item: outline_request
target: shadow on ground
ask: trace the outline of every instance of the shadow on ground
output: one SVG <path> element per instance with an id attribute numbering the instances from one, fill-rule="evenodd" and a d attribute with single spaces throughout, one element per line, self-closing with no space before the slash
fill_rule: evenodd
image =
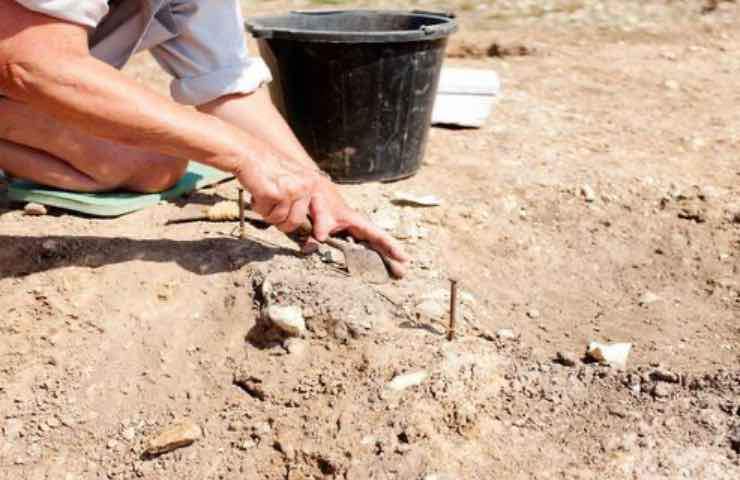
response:
<path id="1" fill-rule="evenodd" d="M 132 261 L 143 261 L 161 263 L 175 263 L 187 271 L 200 275 L 207 275 L 238 270 L 248 264 L 270 260 L 276 255 L 298 256 L 297 251 L 248 239 L 223 238 L 191 240 L 109 238 L 89 236 L 28 236 L 0 235 L 0 278 L 21 277 L 31 274 L 71 266 L 94 268 Z"/>

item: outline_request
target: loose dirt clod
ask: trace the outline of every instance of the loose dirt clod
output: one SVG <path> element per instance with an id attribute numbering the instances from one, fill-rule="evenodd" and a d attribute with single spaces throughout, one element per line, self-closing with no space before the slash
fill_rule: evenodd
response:
<path id="1" fill-rule="evenodd" d="M 159 455 L 173 451 L 190 445 L 202 437 L 202 432 L 201 427 L 188 419 L 182 422 L 171 426 L 161 431 L 155 436 L 148 440 L 144 455 L 150 457 Z"/>
<path id="2" fill-rule="evenodd" d="M 578 362 L 578 357 L 571 352 L 567 352 L 559 351 L 557 353 L 555 361 L 563 366 L 572 367 L 576 366 Z"/>

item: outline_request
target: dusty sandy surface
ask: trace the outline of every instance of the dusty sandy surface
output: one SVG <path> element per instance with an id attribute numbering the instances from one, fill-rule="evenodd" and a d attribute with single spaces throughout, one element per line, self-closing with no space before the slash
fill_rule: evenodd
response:
<path id="1" fill-rule="evenodd" d="M 478 2 L 457 2 L 462 30 L 450 43 L 448 64 L 495 69 L 503 79 L 504 93 L 488 123 L 480 130 L 432 129 L 424 167 L 416 177 L 399 183 L 342 187 L 354 205 L 394 232 L 414 258 L 409 279 L 378 288 L 348 277 L 340 264 L 299 256 L 293 243 L 276 231 L 249 227 L 247 241 L 234 238 L 234 223 L 167 223 L 200 214 L 203 206 L 237 196 L 234 181 L 115 220 L 84 218 L 53 210 L 46 217 L 24 217 L 21 207 L 0 199 L 0 479 L 211 478 L 481 479 L 500 478 L 739 478 L 740 474 L 740 72 L 740 6 L 729 1 L 702 15 L 702 2 L 507 2 L 481 7 Z M 195 422 L 203 434 L 193 445 L 153 458 L 144 455 L 148 437 L 179 421 Z M 299 305 L 309 327 L 301 339 L 287 341 L 260 321 L 260 309 L 270 305 Z M 579 358 L 590 340 L 632 342 L 627 371 L 585 363 Z M 444 336 L 450 275 L 461 280 L 463 315 L 455 342 Z M 167 81 L 148 57 L 139 56 L 125 71 L 164 92 Z M 398 207 L 389 200 L 399 191 L 438 195 L 444 204 L 431 208 Z M 386 386 L 396 375 L 426 372 L 421 384 L 397 393 Z M 281 1 L 250 4 L 249 13 L 279 11 L 308 5 Z M 575 358 L 575 367 L 554 362 L 558 351 Z M 500 329 L 510 329 L 515 338 L 498 338 Z"/>

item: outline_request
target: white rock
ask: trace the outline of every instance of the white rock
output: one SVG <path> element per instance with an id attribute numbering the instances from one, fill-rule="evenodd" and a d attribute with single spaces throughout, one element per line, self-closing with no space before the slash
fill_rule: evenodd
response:
<path id="1" fill-rule="evenodd" d="M 202 438 L 203 434 L 202 429 L 196 424 L 188 420 L 186 420 L 180 423 L 175 424 L 161 431 L 154 436 L 150 437 L 146 443 L 145 454 L 151 456 L 163 454 L 189 445 Z"/>
<path id="2" fill-rule="evenodd" d="M 303 340 L 296 338 L 289 338 L 283 342 L 283 346 L 287 352 L 293 355 L 300 355 L 304 353 L 306 346 L 305 342 Z"/>
<path id="3" fill-rule="evenodd" d="M 584 197 L 585 201 L 590 203 L 595 201 L 596 197 L 596 195 L 593 189 L 590 185 L 586 184 L 585 184 L 581 186 L 581 193 Z"/>
<path id="4" fill-rule="evenodd" d="M 406 192 L 398 192 L 393 195 L 392 202 L 397 205 L 427 207 L 440 206 L 442 203 L 441 199 L 433 195 L 418 195 Z"/>
<path id="5" fill-rule="evenodd" d="M 501 329 L 496 332 L 496 336 L 501 339 L 512 339 L 516 338 L 516 336 L 512 329 Z"/>
<path id="6" fill-rule="evenodd" d="M 401 375 L 394 377 L 393 380 L 386 385 L 387 389 L 395 391 L 402 391 L 408 388 L 419 385 L 427 379 L 429 374 L 425 371 L 419 371 L 413 373 Z"/>
<path id="7" fill-rule="evenodd" d="M 271 322 L 286 333 L 293 336 L 301 336 L 306 330 L 305 318 L 303 317 L 301 308 L 296 306 L 276 306 L 269 306 L 265 311 L 267 318 Z"/>
<path id="8" fill-rule="evenodd" d="M 673 80 L 667 80 L 664 84 L 667 88 L 674 91 L 679 90 L 680 86 L 680 85 L 677 81 Z"/>
<path id="9" fill-rule="evenodd" d="M 444 304 L 437 300 L 430 299 L 417 304 L 416 309 L 419 314 L 423 317 L 431 319 L 440 319 L 447 315 L 449 307 L 447 304 Z"/>
<path id="10" fill-rule="evenodd" d="M 660 300 L 660 297 L 659 297 L 655 294 L 649 291 L 646 291 L 639 299 L 638 301 L 639 305 L 643 306 L 652 304 Z"/>
<path id="11" fill-rule="evenodd" d="M 527 316 L 532 319 L 536 319 L 540 317 L 541 315 L 538 309 L 531 309 L 527 311 Z"/>
<path id="12" fill-rule="evenodd" d="M 616 343 L 604 344 L 593 341 L 589 345 L 587 351 L 587 355 L 594 360 L 618 369 L 625 369 L 628 357 L 632 347 L 632 343 Z"/>
<path id="13" fill-rule="evenodd" d="M 34 216 L 43 216 L 47 214 L 47 210 L 45 206 L 37 203 L 29 203 L 25 205 L 24 210 L 25 215 Z"/>

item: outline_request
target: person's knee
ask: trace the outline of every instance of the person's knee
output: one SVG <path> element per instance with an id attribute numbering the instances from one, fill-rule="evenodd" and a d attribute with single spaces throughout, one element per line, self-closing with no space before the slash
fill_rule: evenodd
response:
<path id="1" fill-rule="evenodd" d="M 159 193 L 171 188 L 183 177 L 188 165 L 188 160 L 169 158 L 163 161 L 157 161 L 146 167 L 144 171 L 138 173 L 131 178 L 124 186 L 130 190 L 142 193 Z"/>

